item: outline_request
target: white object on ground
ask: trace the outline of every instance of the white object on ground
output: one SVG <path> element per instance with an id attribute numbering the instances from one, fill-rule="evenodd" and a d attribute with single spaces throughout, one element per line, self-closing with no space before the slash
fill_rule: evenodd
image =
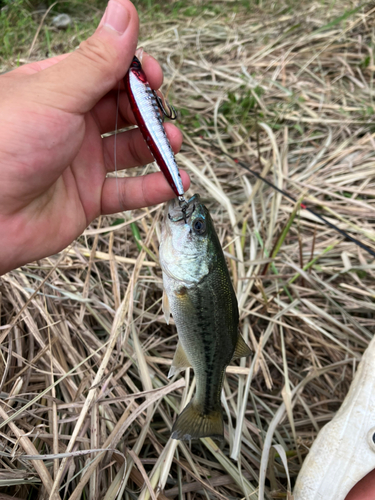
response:
<path id="1" fill-rule="evenodd" d="M 348 393 L 339 410 L 331 422 L 324 426 L 314 442 L 298 476 L 294 491 L 294 500 L 344 500 L 354 485 L 375 468 L 375 336 L 371 341 L 363 356 Z"/>
<path id="2" fill-rule="evenodd" d="M 67 14 L 62 13 L 55 16 L 52 20 L 52 24 L 59 29 L 65 29 L 72 24 L 72 20 L 70 16 Z"/>

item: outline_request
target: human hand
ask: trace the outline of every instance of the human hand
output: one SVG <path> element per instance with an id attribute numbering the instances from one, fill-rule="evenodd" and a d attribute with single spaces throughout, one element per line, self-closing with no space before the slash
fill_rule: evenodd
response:
<path id="1" fill-rule="evenodd" d="M 368 474 L 354 486 L 347 496 L 345 500 L 375 500 L 375 471 L 373 471 Z"/>
<path id="2" fill-rule="evenodd" d="M 106 173 L 114 170 L 114 136 L 102 139 L 100 135 L 115 129 L 118 82 L 122 80 L 133 58 L 137 43 L 138 29 L 138 18 L 136 10 L 129 0 L 111 0 L 96 32 L 74 52 L 43 61 L 23 66 L 0 77 L 0 230 L 1 234 L 0 257 L 0 275 L 23 264 L 58 252 L 78 237 L 91 221 L 98 216 L 160 203 L 175 196 L 161 173 L 122 179 L 106 178 Z M 138 129 L 133 129 L 117 136 L 117 168 L 122 169 L 147 164 L 153 159 Z M 154 59 L 144 54 L 142 65 L 152 87 L 156 89 L 162 84 L 162 70 Z M 121 91 L 119 128 L 135 123 L 126 93 Z M 180 150 L 182 139 L 180 131 L 173 124 L 166 124 L 166 131 L 174 151 Z M 186 173 L 181 172 L 184 188 L 188 189 L 189 181 Z"/>

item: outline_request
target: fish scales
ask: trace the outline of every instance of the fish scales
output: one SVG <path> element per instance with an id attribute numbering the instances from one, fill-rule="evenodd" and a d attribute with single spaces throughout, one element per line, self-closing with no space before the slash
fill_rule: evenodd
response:
<path id="1" fill-rule="evenodd" d="M 176 324 L 180 342 L 173 363 L 172 374 L 188 366 L 192 366 L 196 377 L 196 393 L 190 405 L 184 409 L 174 425 L 172 437 L 179 439 L 188 439 L 207 436 L 216 437 L 223 437 L 223 423 L 220 396 L 226 367 L 234 357 L 236 351 L 238 357 L 248 355 L 250 351 L 239 334 L 238 326 L 239 318 L 237 301 L 230 278 L 221 246 L 208 211 L 200 202 L 199 195 L 188 201 L 187 217 L 185 221 L 175 201 L 169 202 L 163 228 L 160 250 L 160 259 L 163 271 L 163 281 L 168 303 L 165 307 L 172 313 Z"/>
<path id="2" fill-rule="evenodd" d="M 170 301 L 172 313 L 178 328 L 180 340 L 188 359 L 194 368 L 197 381 L 197 398 L 204 403 L 204 411 L 213 410 L 217 405 L 220 394 L 225 367 L 229 364 L 232 358 L 238 337 L 238 310 L 236 297 L 232 291 L 229 277 L 224 258 L 217 260 L 215 268 L 196 286 L 189 289 L 185 288 L 182 298 L 177 287 L 171 284 L 176 292 Z"/>

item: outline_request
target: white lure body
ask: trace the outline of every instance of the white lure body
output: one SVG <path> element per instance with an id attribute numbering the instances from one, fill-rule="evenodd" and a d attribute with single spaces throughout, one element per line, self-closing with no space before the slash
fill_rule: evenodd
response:
<path id="1" fill-rule="evenodd" d="M 339 410 L 331 422 L 321 429 L 305 460 L 296 482 L 294 493 L 294 500 L 344 500 L 354 485 L 375 468 L 375 336 L 371 341 L 363 356 L 348 393 Z"/>

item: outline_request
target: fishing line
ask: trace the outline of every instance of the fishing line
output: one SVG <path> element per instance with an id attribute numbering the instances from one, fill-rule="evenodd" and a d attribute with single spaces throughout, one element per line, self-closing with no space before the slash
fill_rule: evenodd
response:
<path id="1" fill-rule="evenodd" d="M 325 217 L 319 214 L 312 209 L 308 207 L 305 203 L 300 203 L 301 208 L 307 211 L 316 217 L 329 227 L 331 228 L 364 250 L 368 253 L 375 258 L 375 251 L 367 245 L 354 237 L 350 235 L 345 231 L 326 219 Z M 275 190 L 294 203 L 298 202 L 294 197 L 285 191 L 275 185 L 270 181 L 263 177 L 256 171 L 252 169 L 246 164 L 229 154 L 225 152 L 220 148 L 210 142 L 210 145 L 217 150 L 222 154 L 226 156 L 236 163 L 249 172 L 254 176 Z"/>
<path id="2" fill-rule="evenodd" d="M 118 83 L 117 96 L 116 105 L 115 126 L 114 147 L 114 164 L 116 183 L 116 187 L 119 205 L 120 208 L 122 208 L 122 203 L 119 191 L 119 184 L 117 166 L 117 144 L 118 122 L 119 111 L 120 89 L 120 80 Z"/>

